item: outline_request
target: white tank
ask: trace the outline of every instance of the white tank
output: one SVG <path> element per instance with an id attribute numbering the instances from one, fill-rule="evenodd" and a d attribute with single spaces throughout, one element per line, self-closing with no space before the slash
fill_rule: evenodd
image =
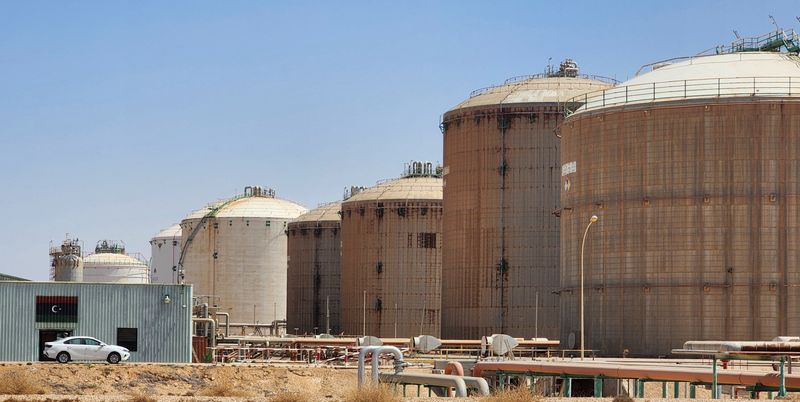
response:
<path id="1" fill-rule="evenodd" d="M 82 250 L 81 242 L 77 239 L 72 239 L 66 238 L 59 247 L 53 247 L 51 242 L 50 252 L 51 260 L 51 279 L 58 281 L 80 282 L 83 281 L 83 262 L 81 248 Z"/>
<path id="2" fill-rule="evenodd" d="M 177 266 L 180 258 L 181 238 L 182 231 L 180 224 L 176 224 L 162 230 L 150 240 L 151 250 L 150 273 L 151 283 L 174 284 L 178 284 L 177 273 Z"/>
<path id="3" fill-rule="evenodd" d="M 207 300 L 212 306 L 216 305 L 220 311 L 229 313 L 231 322 L 244 323 L 268 323 L 286 318 L 287 271 L 287 223 L 307 211 L 304 207 L 290 201 L 275 198 L 274 191 L 259 187 L 247 187 L 242 195 L 212 204 L 187 216 L 181 223 L 182 233 L 182 255 L 178 267 L 179 273 L 185 274 L 185 283 L 194 285 L 194 295 Z"/>
<path id="4" fill-rule="evenodd" d="M 123 243 L 105 240 L 98 242 L 94 253 L 83 258 L 83 282 L 114 283 L 149 283 L 149 269 L 147 264 L 143 259 L 125 254 L 125 249 Z"/>

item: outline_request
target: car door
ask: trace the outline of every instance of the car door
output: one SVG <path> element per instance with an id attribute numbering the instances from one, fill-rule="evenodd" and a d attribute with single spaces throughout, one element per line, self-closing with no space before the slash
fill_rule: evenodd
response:
<path id="1" fill-rule="evenodd" d="M 84 360 L 83 342 L 83 338 L 74 338 L 64 342 L 65 347 L 64 348 L 66 352 L 68 352 L 72 360 Z"/>
<path id="2" fill-rule="evenodd" d="M 90 338 L 83 338 L 84 344 L 83 346 L 86 360 L 103 360 L 105 359 L 103 347 L 102 343 L 94 339 Z"/>

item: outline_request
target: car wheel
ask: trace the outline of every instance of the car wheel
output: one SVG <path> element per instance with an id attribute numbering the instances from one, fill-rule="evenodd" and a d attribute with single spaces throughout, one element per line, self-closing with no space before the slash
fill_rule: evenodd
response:
<path id="1" fill-rule="evenodd" d="M 108 354 L 108 356 L 107 361 L 112 364 L 116 364 L 120 362 L 121 358 L 119 354 L 115 352 Z"/>
<path id="2" fill-rule="evenodd" d="M 56 358 L 58 362 L 64 364 L 64 363 L 68 363 L 70 361 L 70 357 L 69 353 L 65 352 L 59 352 Z"/>

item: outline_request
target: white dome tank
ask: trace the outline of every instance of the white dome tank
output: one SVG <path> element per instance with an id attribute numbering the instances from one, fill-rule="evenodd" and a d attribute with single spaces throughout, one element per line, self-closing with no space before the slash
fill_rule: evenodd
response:
<path id="1" fill-rule="evenodd" d="M 114 283 L 149 283 L 149 269 L 147 264 L 142 260 L 126 254 L 124 244 L 115 241 L 103 240 L 98 243 L 95 249 L 95 253 L 85 257 L 84 258 L 83 282 Z"/>
<path id="2" fill-rule="evenodd" d="M 162 230 L 150 240 L 151 250 L 150 273 L 151 283 L 174 284 L 178 284 L 177 266 L 180 258 L 181 240 L 181 236 L 182 232 L 180 224 L 176 224 Z"/>
<path id="3" fill-rule="evenodd" d="M 293 202 L 276 198 L 273 190 L 260 187 L 247 187 L 242 195 L 212 204 L 187 216 L 181 223 L 182 233 L 181 247 L 182 253 L 178 266 L 179 273 L 185 274 L 185 282 L 194 286 L 194 295 L 207 298 L 210 304 L 218 306 L 220 311 L 229 312 L 231 322 L 242 323 L 268 323 L 286 318 L 287 272 L 287 223 L 308 210 Z"/>

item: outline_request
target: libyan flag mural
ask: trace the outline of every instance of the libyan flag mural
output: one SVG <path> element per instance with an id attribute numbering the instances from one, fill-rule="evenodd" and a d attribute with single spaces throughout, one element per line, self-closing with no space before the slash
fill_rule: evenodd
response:
<path id="1" fill-rule="evenodd" d="M 78 296 L 36 296 L 36 322 L 77 322 L 78 314 Z"/>

